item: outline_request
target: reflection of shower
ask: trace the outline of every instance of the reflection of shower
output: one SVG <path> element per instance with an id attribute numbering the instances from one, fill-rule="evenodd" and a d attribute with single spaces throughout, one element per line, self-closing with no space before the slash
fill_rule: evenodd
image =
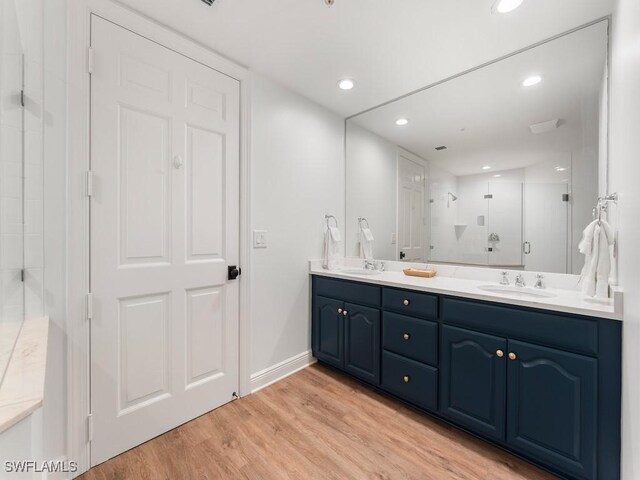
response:
<path id="1" fill-rule="evenodd" d="M 450 204 L 450 200 L 451 201 L 455 202 L 458 198 L 453 193 L 449 192 L 448 191 L 448 196 L 447 207 L 449 208 Z"/>

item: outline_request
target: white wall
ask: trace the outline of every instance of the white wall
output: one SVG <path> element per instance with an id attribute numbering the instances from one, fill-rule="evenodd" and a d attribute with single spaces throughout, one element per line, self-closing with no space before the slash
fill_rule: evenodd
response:
<path id="1" fill-rule="evenodd" d="M 618 228 L 619 242 L 618 277 L 625 294 L 623 337 L 623 359 L 622 478 L 626 480 L 637 480 L 640 476 L 640 348 L 640 264 L 640 224 L 638 220 L 640 215 L 640 2 L 636 0 L 618 0 L 613 18 L 612 67 L 611 73 L 610 192 L 618 192 L 620 198 L 617 208 L 613 209 L 612 220 Z"/>
<path id="2" fill-rule="evenodd" d="M 251 370 L 254 375 L 310 349 L 310 316 L 308 259 L 322 257 L 324 214 L 336 215 L 344 235 L 344 120 L 306 99 L 260 76 L 253 79 L 252 96 L 251 143 L 251 229 L 268 230 L 268 248 L 251 250 Z"/>
<path id="3" fill-rule="evenodd" d="M 352 122 L 347 122 L 346 156 L 347 160 L 346 171 L 346 180 L 348 187 L 346 203 L 347 213 L 346 226 L 347 256 L 360 257 L 358 238 L 358 217 L 367 217 L 374 239 L 373 258 L 391 260 L 396 259 L 396 245 L 392 243 L 392 234 L 396 233 L 397 199 L 397 160 L 398 150 L 396 145 Z"/>

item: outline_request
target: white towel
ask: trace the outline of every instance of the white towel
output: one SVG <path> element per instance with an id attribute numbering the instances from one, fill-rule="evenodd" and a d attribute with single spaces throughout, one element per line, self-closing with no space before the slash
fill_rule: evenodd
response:
<path id="1" fill-rule="evenodd" d="M 362 258 L 369 260 L 373 260 L 373 244 L 374 238 L 370 229 L 368 228 L 361 228 L 359 237 L 361 259 Z"/>
<path id="2" fill-rule="evenodd" d="M 328 227 L 325 233 L 324 244 L 324 252 L 323 267 L 324 269 L 333 270 L 337 268 L 337 259 L 340 253 L 339 250 L 339 245 L 341 241 L 341 237 L 339 229 L 336 227 Z"/>
<path id="3" fill-rule="evenodd" d="M 614 235 L 612 227 L 604 220 L 600 221 L 600 225 L 597 220 L 589 224 L 583 232 L 583 237 L 578 246 L 580 253 L 585 254 L 585 264 L 581 272 L 582 282 L 582 291 L 586 296 L 601 298 L 608 298 L 609 294 L 608 288 L 611 265 L 611 254 L 610 247 L 614 242 Z"/>

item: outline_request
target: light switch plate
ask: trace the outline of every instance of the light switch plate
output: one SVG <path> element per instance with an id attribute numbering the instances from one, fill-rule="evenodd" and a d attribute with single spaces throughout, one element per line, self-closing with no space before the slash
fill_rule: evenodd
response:
<path id="1" fill-rule="evenodd" d="M 254 248 L 267 248 L 267 231 L 261 230 L 254 230 L 253 233 L 253 244 Z"/>
<path id="2" fill-rule="evenodd" d="M 394 245 L 397 243 L 397 235 L 396 233 L 392 233 L 391 236 L 391 244 Z"/>

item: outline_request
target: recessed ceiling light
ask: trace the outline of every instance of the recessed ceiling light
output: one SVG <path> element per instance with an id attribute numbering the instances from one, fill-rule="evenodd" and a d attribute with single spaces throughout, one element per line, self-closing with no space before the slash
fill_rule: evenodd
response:
<path id="1" fill-rule="evenodd" d="M 350 90 L 354 88 L 355 86 L 355 81 L 351 79 L 343 79 L 338 82 L 338 87 L 342 90 Z"/>
<path id="2" fill-rule="evenodd" d="M 567 170 L 567 168 L 566 167 L 559 166 L 555 167 L 555 169 L 557 172 L 562 172 Z"/>
<path id="3" fill-rule="evenodd" d="M 397 126 L 404 126 L 408 124 L 409 122 L 409 120 L 405 118 L 401 118 L 397 119 L 396 122 L 395 122 Z"/>
<path id="4" fill-rule="evenodd" d="M 539 75 L 533 75 L 529 77 L 528 77 L 522 82 L 522 86 L 525 87 L 530 87 L 538 84 L 542 81 L 542 77 Z"/>
<path id="5" fill-rule="evenodd" d="M 487 170 L 491 169 L 491 166 L 486 165 L 482 167 L 482 170 Z"/>
<path id="6" fill-rule="evenodd" d="M 518 8 L 523 2 L 523 0 L 497 0 L 493 5 L 492 10 L 493 12 L 502 13 L 507 13 L 512 11 Z"/>
<path id="7" fill-rule="evenodd" d="M 497 174 L 493 175 L 494 178 L 498 178 L 501 177 L 501 174 Z"/>

